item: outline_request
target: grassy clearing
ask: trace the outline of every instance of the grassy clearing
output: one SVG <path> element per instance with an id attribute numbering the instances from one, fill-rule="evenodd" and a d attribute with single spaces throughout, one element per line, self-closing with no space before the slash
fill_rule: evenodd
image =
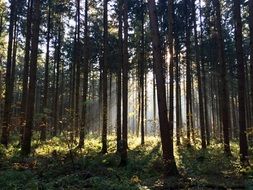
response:
<path id="1" fill-rule="evenodd" d="M 140 139 L 132 137 L 129 138 L 129 162 L 126 168 L 118 167 L 120 160 L 119 155 L 115 154 L 116 147 L 115 138 L 111 136 L 108 141 L 109 147 L 109 152 L 105 156 L 99 153 L 101 146 L 100 139 L 93 137 L 87 137 L 84 150 L 74 149 L 75 144 L 69 144 L 65 137 L 54 138 L 42 144 L 37 141 L 33 141 L 34 152 L 30 158 L 23 158 L 19 156 L 19 149 L 13 146 L 6 150 L 0 146 L 0 189 L 94 189 L 109 190 L 162 189 L 172 187 L 180 189 L 219 189 L 232 188 L 236 189 L 253 188 L 253 172 L 251 168 L 241 168 L 238 158 L 238 145 L 234 142 L 231 144 L 234 157 L 230 158 L 226 158 L 222 152 L 222 145 L 213 143 L 206 151 L 202 151 L 196 146 L 188 149 L 184 146 L 179 147 L 176 151 L 176 159 L 181 174 L 181 178 L 172 178 L 163 180 L 162 171 L 161 147 L 158 139 L 154 137 L 148 137 L 144 147 L 140 146 Z"/>

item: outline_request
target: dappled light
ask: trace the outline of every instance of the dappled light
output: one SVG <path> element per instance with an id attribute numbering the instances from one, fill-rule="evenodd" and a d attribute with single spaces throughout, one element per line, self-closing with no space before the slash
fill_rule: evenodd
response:
<path id="1" fill-rule="evenodd" d="M 175 189 L 204 190 L 221 189 L 227 190 L 253 189 L 253 15 L 253 1 L 225 0 L 0 0 L 0 190 L 60 189 L 79 190 L 154 190 Z"/>

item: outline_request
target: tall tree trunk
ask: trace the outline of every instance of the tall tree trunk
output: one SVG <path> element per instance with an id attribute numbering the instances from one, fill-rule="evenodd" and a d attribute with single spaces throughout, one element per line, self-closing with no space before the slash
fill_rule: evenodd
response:
<path id="1" fill-rule="evenodd" d="M 58 28 L 57 47 L 56 45 L 57 49 L 55 50 L 56 52 L 56 77 L 55 86 L 54 103 L 54 109 L 53 107 L 54 113 L 54 120 L 53 127 L 54 125 L 53 132 L 53 136 L 56 136 L 58 131 L 58 126 L 59 108 L 59 81 L 60 73 L 61 55 L 61 37 L 62 39 L 61 32 L 62 28 L 60 27 L 61 23 L 58 23 Z"/>
<path id="2" fill-rule="evenodd" d="M 105 154 L 106 152 L 107 154 L 107 141 L 108 115 L 108 109 L 107 111 L 108 103 L 107 83 L 108 67 L 108 0 L 104 0 L 104 24 L 104 41 L 103 64 L 103 118 L 102 137 L 102 148 L 101 153 Z"/>
<path id="3" fill-rule="evenodd" d="M 13 45 L 14 29 L 15 19 L 17 15 L 16 10 L 17 3 L 16 0 L 12 0 L 11 2 L 10 9 L 11 9 L 10 16 L 10 22 L 8 31 L 9 35 L 8 44 L 6 70 L 6 74 L 5 85 L 6 85 L 5 89 L 5 93 L 4 112 L 3 118 L 2 129 L 1 144 L 5 146 L 6 147 L 8 146 L 9 136 L 9 130 L 11 119 L 11 107 L 13 96 L 13 90 L 14 86 L 12 84 L 11 86 L 12 80 L 12 71 L 13 65 L 12 61 L 13 51 Z"/>
<path id="4" fill-rule="evenodd" d="M 74 56 L 76 57 L 75 61 L 76 61 L 76 78 L 75 101 L 75 117 L 74 121 L 75 125 L 75 136 L 79 135 L 78 134 L 79 127 L 80 113 L 79 105 L 80 99 L 80 75 L 81 57 L 81 47 L 80 30 L 81 21 L 80 18 L 80 0 L 77 0 L 77 8 L 76 12 L 77 20 L 77 31 L 76 31 L 77 36 L 76 45 L 75 44 L 76 49 L 75 54 Z"/>
<path id="5" fill-rule="evenodd" d="M 200 23 L 200 57 L 202 69 L 202 75 L 203 87 L 204 109 L 205 127 L 207 143 L 207 145 L 210 145 L 210 129 L 209 122 L 208 105 L 207 88 L 206 75 L 204 59 L 203 50 L 203 24 L 202 17 L 203 17 L 202 13 L 201 0 L 199 0 L 200 12 L 200 17 L 199 15 Z"/>
<path id="6" fill-rule="evenodd" d="M 247 165 L 249 164 L 248 155 L 248 143 L 247 138 L 246 129 L 245 100 L 245 68 L 243 52 L 242 35 L 242 27 L 240 1 L 236 0 L 234 0 L 234 6 L 235 26 L 235 36 L 236 50 L 237 62 L 238 82 L 238 88 L 239 108 L 239 116 L 240 136 L 240 159 L 242 163 Z"/>
<path id="7" fill-rule="evenodd" d="M 121 142 L 122 137 L 121 135 L 122 131 L 121 120 L 121 101 L 122 81 L 121 83 L 122 79 L 121 73 L 122 75 L 123 57 L 123 48 L 122 25 L 122 20 L 123 4 L 122 0 L 119 0 L 118 6 L 119 6 L 118 14 L 119 26 L 118 32 L 119 42 L 118 44 L 119 48 L 118 47 L 119 53 L 119 64 L 117 74 L 117 152 L 120 152 L 122 147 Z"/>
<path id="8" fill-rule="evenodd" d="M 120 165 L 124 167 L 127 163 L 127 158 L 128 138 L 128 0 L 124 0 L 123 9 L 123 15 L 124 31 L 123 50 L 123 95 L 123 118 L 122 135 L 123 145 L 121 155 L 121 161 Z"/>
<path id="9" fill-rule="evenodd" d="M 27 14 L 26 27 L 26 34 L 25 51 L 24 64 L 23 73 L 22 90 L 21 109 L 21 119 L 20 130 L 21 140 L 20 138 L 21 143 L 19 144 L 22 144 L 23 132 L 24 131 L 25 117 L 27 101 L 28 83 L 29 65 L 30 55 L 31 37 L 31 30 L 32 14 L 33 0 L 28 0 Z"/>
<path id="10" fill-rule="evenodd" d="M 44 84 L 44 89 L 43 96 L 44 94 L 43 103 L 43 107 L 44 121 L 47 122 L 47 111 L 44 109 L 47 109 L 48 103 L 48 95 L 49 77 L 49 62 L 50 48 L 49 50 L 50 45 L 50 41 L 51 23 L 51 0 L 48 0 L 48 10 L 47 27 L 47 35 L 46 40 L 47 38 L 46 51 L 45 69 Z M 43 125 L 45 126 L 41 128 L 40 140 L 43 141 L 47 140 L 46 139 L 46 125 Z"/>
<path id="11" fill-rule="evenodd" d="M 187 14 L 186 15 L 186 54 L 186 119 L 187 135 L 188 145 L 190 145 L 191 141 L 191 128 L 194 126 L 191 126 L 192 113 L 191 112 L 191 101 L 192 97 L 191 92 L 191 70 L 190 51 L 190 37 L 191 33 L 190 20 L 188 17 L 190 15 L 189 11 L 188 0 L 185 0 L 185 9 Z"/>
<path id="12" fill-rule="evenodd" d="M 83 89 L 82 108 L 82 119 L 80 132 L 79 147 L 82 148 L 83 148 L 84 144 L 85 130 L 86 126 L 86 122 L 87 104 L 87 99 L 88 85 L 89 67 L 88 63 L 89 59 L 88 50 L 89 43 L 88 42 L 88 10 L 89 6 L 88 5 L 89 1 L 87 0 L 85 2 L 85 30 L 84 39 L 84 59 L 83 72 L 84 76 L 83 85 Z"/>
<path id="13" fill-rule="evenodd" d="M 155 70 L 157 86 L 158 106 L 159 114 L 159 118 L 161 138 L 163 155 L 164 167 L 164 172 L 165 176 L 174 175 L 178 174 L 178 172 L 174 156 L 173 143 L 173 127 L 172 123 L 168 121 L 167 111 L 166 94 L 165 82 L 165 78 L 163 70 L 163 63 L 162 52 L 159 33 L 157 13 L 156 10 L 155 0 L 149 0 L 148 3 L 151 28 L 153 51 L 153 55 Z M 169 1 L 169 6 L 172 6 L 173 1 Z M 168 14 L 172 16 L 172 13 Z"/>
<path id="14" fill-rule="evenodd" d="M 180 136 L 181 126 L 182 128 L 180 121 L 180 106 L 181 108 L 180 101 L 180 97 L 181 99 L 180 93 L 181 89 L 180 88 L 180 72 L 179 59 L 180 52 L 179 41 L 177 32 L 175 32 L 175 55 L 176 53 L 175 57 L 176 71 L 175 77 L 176 85 L 176 143 L 178 147 L 181 143 L 180 140 Z M 175 29 L 176 31 L 178 30 L 176 29 Z"/>
<path id="15" fill-rule="evenodd" d="M 215 4 L 216 12 L 216 22 L 217 34 L 217 38 L 219 61 L 221 66 L 221 70 L 220 74 L 221 78 L 221 92 L 222 90 L 221 102 L 222 104 L 220 105 L 221 109 L 223 129 L 223 135 L 224 151 L 227 155 L 231 155 L 230 146 L 229 133 L 229 129 L 231 128 L 230 124 L 231 124 L 230 120 L 229 97 L 228 92 L 227 71 L 225 57 L 224 41 L 222 32 L 221 23 L 221 11 L 220 4 L 219 0 L 214 0 Z"/>
<path id="16" fill-rule="evenodd" d="M 34 15 L 33 16 L 33 25 L 32 29 L 33 33 L 31 48 L 31 52 L 30 69 L 29 78 L 30 78 L 28 94 L 29 104 L 27 104 L 26 121 L 26 123 L 24 131 L 24 136 L 21 149 L 22 154 L 27 156 L 31 151 L 31 145 L 32 131 L 34 116 L 35 93 L 36 84 L 37 78 L 36 79 L 37 67 L 37 59 L 38 49 L 39 37 L 40 17 L 40 0 L 34 0 L 34 6 L 33 10 Z"/>
<path id="17" fill-rule="evenodd" d="M 250 69 L 251 85 L 251 93 L 250 91 L 251 97 L 250 95 L 251 103 L 251 110 L 253 110 L 253 12 L 250 10 L 253 10 L 253 0 L 249 0 L 249 19 L 250 35 Z M 253 122 L 253 113 L 252 111 L 251 118 L 251 122 Z"/>
<path id="18" fill-rule="evenodd" d="M 144 130 L 144 73 L 146 72 L 145 69 L 144 63 L 145 59 L 145 54 L 144 56 L 145 50 L 144 31 L 144 4 L 143 0 L 141 2 L 141 9 L 142 13 L 141 18 L 141 45 L 140 62 L 140 79 L 141 97 L 141 144 L 144 145 L 144 135 L 145 137 Z"/>
<path id="19" fill-rule="evenodd" d="M 201 141 L 202 149 L 205 149 L 206 147 L 206 139 L 204 115 L 203 96 L 202 86 L 201 69 L 201 61 L 199 56 L 200 54 L 198 39 L 197 29 L 196 16 L 195 0 L 192 0 L 192 13 L 194 25 L 194 36 L 195 48 L 197 71 L 198 88 L 198 92 L 199 110 L 201 135 Z"/>

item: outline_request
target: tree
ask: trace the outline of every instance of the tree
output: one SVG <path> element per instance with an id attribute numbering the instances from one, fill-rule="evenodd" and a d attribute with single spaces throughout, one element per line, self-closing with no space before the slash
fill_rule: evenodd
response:
<path id="1" fill-rule="evenodd" d="M 228 88 L 227 75 L 227 71 L 225 58 L 224 45 L 224 41 L 222 32 L 220 3 L 219 0 L 214 0 L 214 5 L 216 9 L 216 18 L 217 38 L 218 52 L 219 56 L 219 60 L 221 67 L 220 75 L 221 77 L 221 88 L 222 92 L 221 103 L 221 114 L 223 127 L 224 151 L 227 155 L 231 155 L 230 144 L 229 136 L 230 122 L 229 102 Z"/>
<path id="2" fill-rule="evenodd" d="M 28 94 L 29 104 L 27 104 L 26 120 L 26 124 L 24 130 L 24 135 L 22 144 L 21 149 L 22 154 L 26 156 L 30 154 L 31 150 L 31 146 L 32 130 L 34 119 L 34 115 L 35 95 L 36 81 L 37 65 L 38 45 L 39 41 L 39 37 L 40 19 L 40 4 L 41 4 L 40 0 L 34 0 L 33 15 L 33 21 L 32 26 L 33 34 L 31 46 L 30 70 L 29 77 L 30 78 L 29 85 Z"/>
<path id="3" fill-rule="evenodd" d="M 191 131 L 193 132 L 192 135 L 195 135 L 194 134 L 192 123 L 192 114 L 191 110 L 192 106 L 192 87 L 191 83 L 192 83 L 191 69 L 191 65 L 190 54 L 191 54 L 190 45 L 191 25 L 190 12 L 190 8 L 189 4 L 190 4 L 188 0 L 185 0 L 184 3 L 186 13 L 185 14 L 185 22 L 186 38 L 185 42 L 186 52 L 186 92 L 186 117 L 187 131 L 187 135 L 188 145 L 190 145 L 191 141 Z M 193 139 L 194 137 L 192 136 L 192 137 Z"/>
<path id="4" fill-rule="evenodd" d="M 48 0 L 48 6 L 47 23 L 47 28 L 46 45 L 46 53 L 45 68 L 44 85 L 44 89 L 43 96 L 44 94 L 43 103 L 43 112 L 45 115 L 43 116 L 45 117 L 44 119 L 46 122 L 46 112 L 45 114 L 48 105 L 48 95 L 49 77 L 49 64 L 50 46 L 50 42 L 51 24 L 51 0 Z M 41 128 L 41 134 L 40 139 L 41 141 L 45 141 L 46 139 L 46 126 Z"/>
<path id="5" fill-rule="evenodd" d="M 251 11 L 249 11 L 249 19 L 250 35 L 250 64 L 251 86 L 251 110 L 253 107 L 253 12 Z M 249 0 L 249 10 L 253 10 L 253 0 Z"/>
<path id="6" fill-rule="evenodd" d="M 103 48 L 103 70 L 103 119 L 102 138 L 102 151 L 100 151 L 104 154 L 107 153 L 107 123 L 108 119 L 107 108 L 108 103 L 106 102 L 108 101 L 107 86 L 108 65 L 108 0 L 104 0 L 104 24 L 104 32 L 103 41 L 104 39 Z"/>
<path id="7" fill-rule="evenodd" d="M 89 70 L 88 63 L 89 59 L 88 50 L 89 45 L 88 40 L 88 12 L 89 4 L 88 6 L 89 1 L 87 0 L 85 2 L 85 23 L 84 42 L 84 57 L 83 72 L 84 78 L 83 82 L 83 86 L 82 111 L 82 121 L 81 125 L 80 134 L 79 146 L 81 149 L 84 145 L 84 140 L 86 124 L 87 102 L 88 83 L 88 76 Z"/>
<path id="8" fill-rule="evenodd" d="M 22 145 L 22 141 L 24 129 L 25 117 L 27 101 L 28 83 L 29 64 L 30 56 L 31 37 L 32 11 L 33 4 L 33 0 L 29 0 L 28 3 L 27 11 L 26 28 L 26 35 L 25 50 L 23 74 L 22 86 L 22 90 L 21 109 L 21 115 L 22 119 L 21 120 L 22 122 L 20 127 L 21 129 L 20 134 L 21 132 L 21 143 Z"/>
<path id="9" fill-rule="evenodd" d="M 8 43 L 7 62 L 6 67 L 7 67 L 6 71 L 5 88 L 5 93 L 4 112 L 2 125 L 2 129 L 1 144 L 2 144 L 6 147 L 8 146 L 9 136 L 9 130 L 11 119 L 11 106 L 13 98 L 13 91 L 14 85 L 12 81 L 15 80 L 11 77 L 15 77 L 14 76 L 13 72 L 15 72 L 15 69 L 13 69 L 13 64 L 12 60 L 13 54 L 13 43 L 14 31 L 14 27 L 16 20 L 17 15 L 16 10 L 17 3 L 16 0 L 12 0 L 11 2 L 10 9 L 10 22 L 8 31 L 9 35 Z"/>
<path id="10" fill-rule="evenodd" d="M 123 7 L 123 15 L 124 31 L 123 50 L 123 95 L 123 120 L 122 135 L 122 139 L 123 143 L 122 144 L 121 161 L 120 165 L 124 167 L 127 163 L 127 159 L 128 137 L 128 92 L 128 0 L 124 0 Z"/>
<path id="11" fill-rule="evenodd" d="M 245 102 L 245 69 L 242 40 L 242 28 L 241 13 L 240 2 L 236 0 L 234 0 L 234 7 L 235 27 L 235 33 L 236 53 L 237 62 L 238 82 L 238 94 L 239 112 L 239 116 L 240 136 L 239 134 L 240 140 L 240 159 L 243 165 L 244 164 L 249 164 L 248 155 L 248 144 L 246 130 L 246 120 L 245 109 L 246 111 Z"/>
<path id="12" fill-rule="evenodd" d="M 202 75 L 201 70 L 201 65 L 200 54 L 198 38 L 197 30 L 196 15 L 195 0 L 192 0 L 192 13 L 194 28 L 194 35 L 195 49 L 195 53 L 197 69 L 197 73 L 198 89 L 199 110 L 200 125 L 201 133 L 201 141 L 202 149 L 205 149 L 206 147 L 206 139 L 205 126 L 204 115 L 203 96 L 202 80 L 201 75 Z"/>
<path id="13" fill-rule="evenodd" d="M 158 25 L 158 21 L 156 9 L 155 0 L 149 0 L 148 3 L 149 9 L 149 13 L 151 29 L 152 38 L 153 54 L 153 58 L 155 69 L 157 88 L 158 107 L 159 113 L 159 118 L 161 138 L 163 155 L 164 167 L 164 172 L 165 176 L 174 175 L 178 174 L 177 167 L 175 161 L 173 149 L 173 137 L 167 135 L 173 135 L 167 131 L 173 131 L 172 127 L 173 125 L 169 123 L 167 113 L 166 95 L 165 82 L 165 78 L 163 70 L 163 60 L 161 50 L 161 45 L 160 41 Z M 170 6 L 173 3 L 169 3 Z"/>
<path id="14" fill-rule="evenodd" d="M 123 46 L 122 27 L 122 15 L 123 9 L 122 11 L 123 5 L 123 1 L 121 0 L 119 0 L 118 5 L 118 20 L 119 24 L 118 35 L 118 46 L 119 54 L 118 52 L 119 60 L 119 64 L 117 74 L 117 152 L 120 152 L 122 147 L 121 146 L 122 135 L 121 116 L 122 112 L 121 109 L 121 98 L 122 92 L 121 94 L 122 88 L 122 75 L 123 57 Z"/>

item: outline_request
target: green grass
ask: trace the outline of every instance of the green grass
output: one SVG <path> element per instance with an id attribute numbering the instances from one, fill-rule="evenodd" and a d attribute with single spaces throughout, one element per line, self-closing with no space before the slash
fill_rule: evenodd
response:
<path id="1" fill-rule="evenodd" d="M 13 189 L 86 189 L 111 190 L 160 189 L 172 187 L 177 187 L 183 189 L 227 188 L 231 187 L 235 188 L 244 187 L 249 189 L 253 187 L 253 172 L 251 168 L 242 168 L 238 159 L 238 146 L 236 142 L 232 142 L 231 146 L 233 157 L 229 158 L 223 155 L 222 144 L 213 143 L 206 151 L 202 151 L 198 146 L 187 148 L 183 145 L 174 151 L 181 177 L 175 178 L 163 179 L 162 171 L 163 171 L 161 146 L 159 140 L 154 137 L 147 137 L 144 146 L 140 146 L 140 138 L 129 137 L 128 166 L 119 168 L 120 158 L 119 154 L 115 154 L 116 148 L 115 137 L 110 136 L 108 139 L 108 153 L 104 155 L 100 154 L 101 146 L 100 139 L 90 136 L 86 138 L 84 150 L 75 149 L 76 145 L 68 142 L 65 137 L 54 138 L 42 144 L 38 141 L 33 141 L 33 146 L 34 150 L 31 157 L 25 159 L 19 155 L 19 148 L 12 146 L 7 150 L 0 146 L 0 189 L 6 190 Z"/>

